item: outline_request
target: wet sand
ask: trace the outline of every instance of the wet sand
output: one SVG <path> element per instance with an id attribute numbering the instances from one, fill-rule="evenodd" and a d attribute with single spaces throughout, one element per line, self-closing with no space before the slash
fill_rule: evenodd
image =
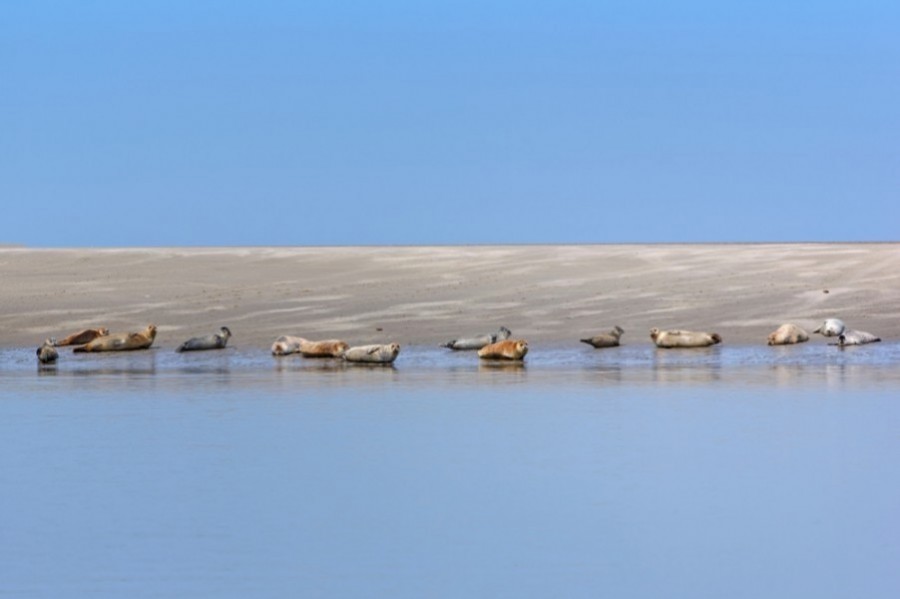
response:
<path id="1" fill-rule="evenodd" d="M 316 338 L 342 338 L 353 344 L 380 342 L 432 345 L 460 336 L 494 331 L 502 324 L 531 343 L 570 343 L 618 325 L 625 329 L 623 344 L 648 344 L 650 327 L 716 331 L 729 343 L 765 344 L 766 335 L 784 322 L 794 322 L 812 331 L 825 317 L 840 317 L 850 326 L 878 334 L 886 341 L 900 338 L 900 244 L 841 244 L 774 244 L 379 247 L 51 249 L 0 248 L 2 311 L 0 315 L 0 347 L 28 346 L 87 327 L 106 326 L 113 331 L 136 330 L 151 322 L 160 326 L 156 345 L 173 347 L 190 336 L 211 333 L 226 324 L 242 348 L 268 348 L 277 335 L 288 334 Z"/>

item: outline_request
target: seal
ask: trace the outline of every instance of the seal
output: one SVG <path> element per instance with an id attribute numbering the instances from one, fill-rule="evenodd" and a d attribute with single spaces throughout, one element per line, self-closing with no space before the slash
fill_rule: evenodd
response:
<path id="1" fill-rule="evenodd" d="M 488 345 L 482 348 L 478 352 L 479 358 L 486 359 L 515 360 L 523 360 L 528 351 L 528 345 L 526 340 L 503 340 Z"/>
<path id="2" fill-rule="evenodd" d="M 300 343 L 299 350 L 303 357 L 312 358 L 341 358 L 349 348 L 349 344 L 341 340 L 331 340 L 312 341 L 304 340 Z"/>
<path id="3" fill-rule="evenodd" d="M 466 338 L 454 339 L 440 346 L 454 350 L 478 350 L 488 345 L 499 341 L 508 339 L 511 335 L 511 331 L 502 325 L 497 332 L 492 334 L 485 334 Z"/>
<path id="4" fill-rule="evenodd" d="M 844 331 L 846 327 L 842 320 L 834 318 L 830 318 L 825 320 L 821 326 L 812 332 L 828 337 L 835 337 L 841 335 Z"/>
<path id="5" fill-rule="evenodd" d="M 150 347 L 155 339 L 157 328 L 154 324 L 150 324 L 143 330 L 139 332 L 132 332 L 111 334 L 94 339 L 85 345 L 74 348 L 73 352 L 91 352 L 120 351 L 146 349 Z"/>
<path id="6" fill-rule="evenodd" d="M 722 339 L 717 333 L 697 332 L 691 331 L 675 330 L 661 331 L 655 327 L 650 330 L 650 337 L 658 348 L 688 348 L 705 347 L 720 343 Z"/>
<path id="7" fill-rule="evenodd" d="M 343 354 L 343 359 L 348 362 L 355 363 L 371 363 L 390 364 L 395 360 L 399 353 L 400 349 L 400 345 L 396 343 L 392 343 L 387 345 L 370 345 L 351 347 L 346 350 Z"/>
<path id="8" fill-rule="evenodd" d="M 600 334 L 589 338 L 579 340 L 596 348 L 602 348 L 620 346 L 620 337 L 625 331 L 617 325 L 607 333 Z"/>
<path id="9" fill-rule="evenodd" d="M 55 348 L 53 339 L 46 339 L 39 348 L 38 346 L 36 353 L 39 364 L 54 364 L 58 358 L 58 352 Z"/>
<path id="10" fill-rule="evenodd" d="M 228 340 L 232 335 L 231 331 L 226 327 L 222 326 L 219 333 L 201 337 L 195 337 L 188 340 L 175 350 L 179 352 L 190 351 L 220 349 L 225 348 Z"/>
<path id="11" fill-rule="evenodd" d="M 87 343 L 99 337 L 105 336 L 109 334 L 109 330 L 103 326 L 99 328 L 87 329 L 70 335 L 60 340 L 51 340 L 55 346 L 82 345 Z"/>
<path id="12" fill-rule="evenodd" d="M 809 340 L 809 335 L 804 329 L 794 324 L 787 323 L 782 325 L 773 332 L 768 335 L 768 345 L 785 345 L 801 343 Z"/>
<path id="13" fill-rule="evenodd" d="M 271 353 L 276 356 L 281 356 L 288 355 L 299 352 L 301 344 L 307 342 L 307 340 L 299 337 L 284 335 L 276 339 L 271 348 Z"/>
<path id="14" fill-rule="evenodd" d="M 302 337 L 284 335 L 277 338 L 273 344 L 271 350 L 272 354 L 276 356 L 281 356 L 299 353 L 304 357 L 315 358 L 338 358 L 342 357 L 344 352 L 349 348 L 349 344 L 343 341 L 334 339 L 330 340 L 311 341 Z"/>
<path id="15" fill-rule="evenodd" d="M 845 329 L 838 337 L 838 345 L 842 347 L 850 345 L 859 345 L 881 341 L 881 339 L 875 335 L 867 332 L 849 329 Z"/>

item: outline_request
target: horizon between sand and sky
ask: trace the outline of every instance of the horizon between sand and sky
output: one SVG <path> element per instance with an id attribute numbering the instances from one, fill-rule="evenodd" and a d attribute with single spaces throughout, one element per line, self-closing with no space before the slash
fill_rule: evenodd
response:
<path id="1" fill-rule="evenodd" d="M 897 241 L 900 165 L 900 4 L 888 2 L 751 3 L 669 2 L 275 2 L 37 2 L 0 7 L 0 197 L 3 201 L 0 242 L 40 247 L 267 245 L 410 245 L 518 243 Z"/>

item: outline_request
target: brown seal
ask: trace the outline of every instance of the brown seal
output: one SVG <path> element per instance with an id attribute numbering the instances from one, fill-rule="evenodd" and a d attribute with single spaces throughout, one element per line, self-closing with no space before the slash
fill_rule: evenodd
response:
<path id="1" fill-rule="evenodd" d="M 809 340 L 808 333 L 802 328 L 794 324 L 788 323 L 782 325 L 773 332 L 768 335 L 768 345 L 785 345 L 801 343 Z"/>
<path id="2" fill-rule="evenodd" d="M 661 331 L 656 328 L 652 328 L 649 335 L 657 347 L 662 348 L 688 348 L 705 347 L 720 343 L 722 339 L 717 333 L 697 332 L 692 331 L 676 330 Z"/>
<path id="3" fill-rule="evenodd" d="M 375 363 L 390 364 L 395 360 L 399 353 L 400 349 L 400 345 L 395 343 L 384 345 L 371 345 L 351 347 L 346 350 L 343 354 L 343 359 L 348 362 L 367 363 Z"/>
<path id="4" fill-rule="evenodd" d="M 620 346 L 620 337 L 625 332 L 620 326 L 616 326 L 607 333 L 600 334 L 589 338 L 579 340 L 596 348 L 602 348 Z"/>
<path id="5" fill-rule="evenodd" d="M 111 334 L 97 338 L 83 346 L 73 348 L 75 352 L 91 352 L 120 351 L 146 349 L 150 347 L 155 339 L 157 328 L 154 324 L 150 324 L 143 330 L 139 332 L 132 332 Z"/>
<path id="6" fill-rule="evenodd" d="M 60 340 L 52 340 L 55 346 L 82 345 L 94 340 L 99 337 L 105 336 L 109 334 L 109 330 L 103 326 L 99 328 L 87 329 L 70 335 Z"/>
<path id="7" fill-rule="evenodd" d="M 314 358 L 329 357 L 338 358 L 342 357 L 344 352 L 349 348 L 349 344 L 343 341 L 334 339 L 330 340 L 313 341 L 300 337 L 284 335 L 277 338 L 273 344 L 271 350 L 272 354 L 278 356 L 289 355 L 295 353 L 299 353 L 305 357 Z"/>
<path id="8" fill-rule="evenodd" d="M 478 351 L 479 358 L 488 359 L 523 360 L 528 351 L 528 345 L 526 340 L 503 340 L 486 346 Z"/>

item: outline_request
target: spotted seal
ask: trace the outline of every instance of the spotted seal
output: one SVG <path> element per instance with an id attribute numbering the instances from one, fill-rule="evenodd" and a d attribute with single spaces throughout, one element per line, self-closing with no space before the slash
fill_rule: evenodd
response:
<path id="1" fill-rule="evenodd" d="M 378 344 L 350 347 L 343 354 L 343 358 L 346 362 L 357 363 L 373 363 L 390 364 L 396 359 L 400 351 L 400 345 L 396 343 L 382 345 Z"/>
<path id="2" fill-rule="evenodd" d="M 38 346 L 36 353 L 39 364 L 54 364 L 58 358 L 58 352 L 55 347 L 52 339 L 46 339 L 39 348 Z"/>

